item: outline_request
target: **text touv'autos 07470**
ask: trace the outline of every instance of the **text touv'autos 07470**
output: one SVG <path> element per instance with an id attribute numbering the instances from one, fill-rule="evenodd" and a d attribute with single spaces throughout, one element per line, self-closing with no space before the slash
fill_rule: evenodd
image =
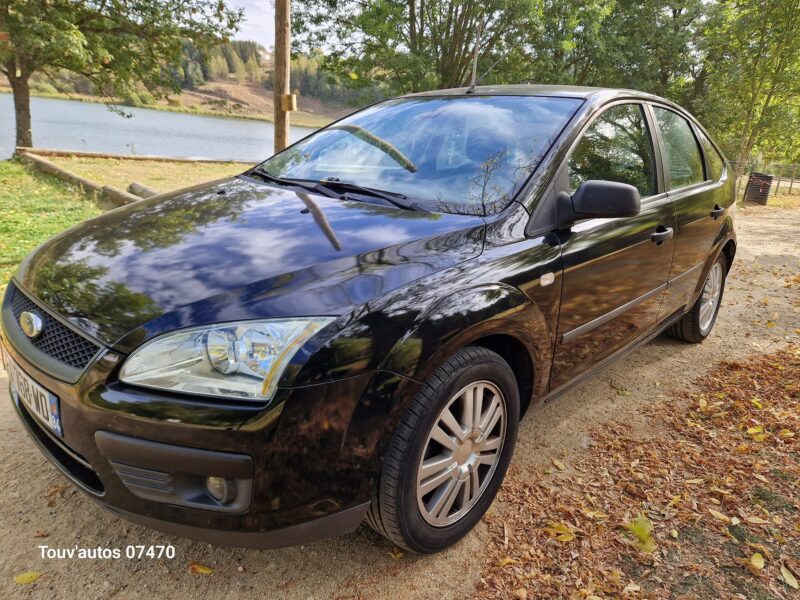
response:
<path id="1" fill-rule="evenodd" d="M 364 520 L 397 545 L 416 552 L 434 552 L 457 542 L 477 523 L 495 497 L 513 453 L 521 416 L 665 329 L 686 342 L 700 342 L 712 331 L 735 250 L 733 180 L 718 148 L 691 114 L 664 99 L 632 91 L 526 85 L 438 91 L 385 100 L 322 129 L 240 176 L 139 202 L 90 220 L 50 240 L 28 256 L 7 288 L 2 308 L 2 354 L 17 412 L 36 445 L 75 485 L 119 516 L 178 535 L 231 545 L 274 546 L 295 544 L 352 531 Z"/>

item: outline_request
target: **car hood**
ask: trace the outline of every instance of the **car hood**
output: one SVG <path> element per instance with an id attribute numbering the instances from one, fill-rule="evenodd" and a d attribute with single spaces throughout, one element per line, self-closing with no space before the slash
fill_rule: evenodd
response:
<path id="1" fill-rule="evenodd" d="M 345 201 L 274 187 L 242 177 L 205 184 L 173 195 L 146 200 L 104 214 L 63 233 L 38 248 L 22 264 L 16 278 L 23 287 L 62 316 L 105 343 L 124 351 L 164 331 L 218 322 L 259 318 L 320 315 L 341 315 L 366 302 L 421 277 L 481 253 L 484 219 L 469 216 L 418 212 L 357 201 Z"/>

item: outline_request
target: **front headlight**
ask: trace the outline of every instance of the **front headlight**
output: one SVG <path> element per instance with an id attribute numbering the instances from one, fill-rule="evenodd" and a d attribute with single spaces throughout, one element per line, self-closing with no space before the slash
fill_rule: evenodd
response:
<path id="1" fill-rule="evenodd" d="M 333 317 L 314 317 L 237 322 L 177 331 L 154 339 L 132 353 L 121 368 L 120 381 L 146 387 L 192 394 L 231 397 L 262 402 L 272 398 L 280 376 L 295 354 L 308 339 L 332 321 Z"/>

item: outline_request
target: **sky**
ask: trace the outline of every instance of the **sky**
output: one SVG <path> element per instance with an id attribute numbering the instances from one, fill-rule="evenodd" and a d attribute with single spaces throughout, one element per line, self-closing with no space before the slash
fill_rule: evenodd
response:
<path id="1" fill-rule="evenodd" d="M 239 31 L 234 35 L 234 39 L 245 40 L 255 40 L 268 49 L 274 44 L 274 11 L 273 0 L 228 0 L 227 4 L 232 7 L 244 9 L 245 19 Z"/>

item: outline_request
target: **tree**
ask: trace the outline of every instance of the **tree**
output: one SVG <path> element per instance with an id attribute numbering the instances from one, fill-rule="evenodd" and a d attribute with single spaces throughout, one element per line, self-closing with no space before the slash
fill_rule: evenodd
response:
<path id="1" fill-rule="evenodd" d="M 245 64 L 245 68 L 247 73 L 248 80 L 252 83 L 258 83 L 260 78 L 260 71 L 258 63 L 255 56 L 250 56 Z"/>
<path id="2" fill-rule="evenodd" d="M 109 99 L 125 96 L 132 92 L 137 84 L 142 84 L 157 97 L 163 97 L 180 85 L 167 66 L 180 64 L 182 43 L 187 39 L 200 46 L 224 40 L 237 29 L 242 17 L 242 10 L 232 10 L 219 0 L 0 0 L 0 31 L 8 31 L 11 44 L 0 45 L 0 70 L 7 78 L 13 91 L 16 122 L 16 145 L 32 146 L 29 81 L 32 74 L 62 69 L 88 77 L 101 95 Z"/>
<path id="3" fill-rule="evenodd" d="M 207 63 L 208 78 L 212 80 L 219 80 L 223 81 L 227 80 L 229 72 L 228 62 L 225 59 L 221 54 L 216 54 L 211 56 Z"/>
<path id="4" fill-rule="evenodd" d="M 297 49 L 310 53 L 323 46 L 328 52 L 324 66 L 340 76 L 349 77 L 357 86 L 360 82 L 385 84 L 394 92 L 418 91 L 424 89 L 464 86 L 469 77 L 473 49 L 479 22 L 483 25 L 479 55 L 480 61 L 486 63 L 491 55 L 509 44 L 530 14 L 530 0 L 410 0 L 403 2 L 388 0 L 310 0 L 296 5 L 293 10 L 293 28 Z M 336 39 L 331 38 L 330 31 L 337 31 Z"/>
<path id="5" fill-rule="evenodd" d="M 706 35 L 705 83 L 707 87 L 701 116 L 721 138 L 734 161 L 735 176 L 741 176 L 755 147 L 779 142 L 798 120 L 800 109 L 800 13 L 797 0 L 740 0 L 735 3 L 720 3 L 708 24 Z M 791 138 L 798 140 L 796 128 Z"/>

